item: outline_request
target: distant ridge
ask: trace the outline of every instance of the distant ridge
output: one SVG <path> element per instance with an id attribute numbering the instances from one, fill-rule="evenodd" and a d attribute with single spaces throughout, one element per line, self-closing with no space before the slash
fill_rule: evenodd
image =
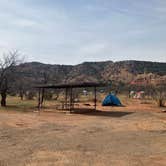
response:
<path id="1" fill-rule="evenodd" d="M 81 81 L 88 82 L 96 81 L 100 82 L 103 81 L 107 82 L 111 80 L 115 81 L 116 82 L 128 83 L 135 79 L 136 79 L 142 75 L 149 77 L 149 74 L 153 75 L 152 78 L 155 79 L 165 78 L 166 76 L 166 63 L 162 62 L 139 61 L 133 60 L 127 60 L 125 61 L 121 61 L 115 62 L 111 61 L 93 62 L 84 62 L 80 64 L 76 65 L 60 65 L 46 64 L 38 62 L 30 62 L 24 63 L 16 67 L 16 73 L 19 74 L 20 78 L 25 80 L 31 84 L 38 83 L 42 83 L 43 81 L 43 73 L 48 76 L 48 82 L 50 83 L 83 82 Z"/>

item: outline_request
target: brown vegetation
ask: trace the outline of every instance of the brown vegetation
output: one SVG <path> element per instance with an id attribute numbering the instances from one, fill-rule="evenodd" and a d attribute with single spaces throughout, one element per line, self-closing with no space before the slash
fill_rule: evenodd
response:
<path id="1" fill-rule="evenodd" d="M 12 106 L 0 111 L 0 165 L 11 166 L 15 165 L 20 166 L 24 165 L 29 166 L 44 166 L 53 165 L 58 166 L 69 165 L 73 166 L 78 165 L 86 166 L 87 165 L 104 165 L 102 166 L 119 165 L 125 166 L 134 165 L 149 165 L 156 166 L 154 165 L 164 166 L 166 161 L 165 156 L 166 140 L 165 142 L 166 132 L 166 114 L 161 112 L 159 108 L 152 103 L 147 104 L 143 104 L 138 100 L 128 100 L 121 98 L 127 107 L 101 107 L 99 102 L 98 105 L 98 109 L 103 111 L 96 112 L 92 111 L 82 114 L 71 114 L 57 113 L 55 109 L 43 109 L 41 113 L 28 111 L 35 109 L 30 107 L 26 112 L 13 111 L 18 108 Z M 54 103 L 49 101 L 44 105 L 49 106 Z"/>

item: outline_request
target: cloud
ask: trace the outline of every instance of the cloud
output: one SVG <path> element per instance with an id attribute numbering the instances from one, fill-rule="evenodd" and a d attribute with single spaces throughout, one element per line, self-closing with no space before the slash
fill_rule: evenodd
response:
<path id="1" fill-rule="evenodd" d="M 165 31 L 166 27 L 166 5 L 165 1 L 159 0 L 152 0 L 150 4 L 147 0 L 105 0 L 101 1 L 97 0 L 71 0 L 70 2 L 66 0 L 57 1 L 47 0 L 22 0 L 4 1 L 0 0 L 0 52 L 1 54 L 4 50 L 8 50 L 16 48 L 29 56 L 29 60 L 41 61 L 48 63 L 74 64 L 89 60 L 108 60 L 139 59 L 166 61 L 164 57 L 164 52 L 166 52 L 166 35 Z"/>

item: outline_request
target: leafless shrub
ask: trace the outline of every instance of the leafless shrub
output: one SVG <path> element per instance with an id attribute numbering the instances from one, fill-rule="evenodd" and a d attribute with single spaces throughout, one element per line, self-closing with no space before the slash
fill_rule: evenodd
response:
<path id="1" fill-rule="evenodd" d="M 20 55 L 16 49 L 15 51 L 11 51 L 7 54 L 3 54 L 3 55 L 0 59 L 0 86 L 1 102 L 1 106 L 5 107 L 6 105 L 7 92 L 9 88 L 9 84 L 12 82 L 14 75 L 13 76 L 14 68 L 15 66 L 19 64 L 24 60 L 20 58 Z"/>
<path id="2" fill-rule="evenodd" d="M 155 88 L 153 88 L 153 94 L 152 92 L 153 96 L 153 99 L 155 99 L 157 103 L 158 106 L 160 107 L 164 107 L 165 106 L 166 98 L 166 90 L 165 85 L 161 85 L 163 86 L 159 86 Z"/>

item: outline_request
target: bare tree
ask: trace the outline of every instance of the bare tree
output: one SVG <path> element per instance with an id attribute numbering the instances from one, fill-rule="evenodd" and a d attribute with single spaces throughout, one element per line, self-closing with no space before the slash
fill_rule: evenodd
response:
<path id="1" fill-rule="evenodd" d="M 14 76 L 13 71 L 14 73 L 14 67 L 20 63 L 21 63 L 21 61 L 23 60 L 19 59 L 19 55 L 17 50 L 15 51 L 11 51 L 7 54 L 3 54 L 3 55 L 0 59 L 0 88 L 1 102 L 1 106 L 5 107 L 6 106 L 6 102 L 7 92 L 9 88 L 9 84 L 12 80 L 12 79 Z"/>
<path id="2" fill-rule="evenodd" d="M 18 88 L 19 96 L 21 100 L 23 100 L 26 93 L 26 91 L 25 84 L 23 79 L 20 79 L 19 82 L 18 86 L 17 84 Z"/>
<path id="3" fill-rule="evenodd" d="M 156 101 L 159 107 L 163 107 L 165 105 L 166 99 L 166 88 L 165 90 L 166 85 L 161 85 L 159 86 L 154 88 L 153 91 L 153 97 Z"/>

